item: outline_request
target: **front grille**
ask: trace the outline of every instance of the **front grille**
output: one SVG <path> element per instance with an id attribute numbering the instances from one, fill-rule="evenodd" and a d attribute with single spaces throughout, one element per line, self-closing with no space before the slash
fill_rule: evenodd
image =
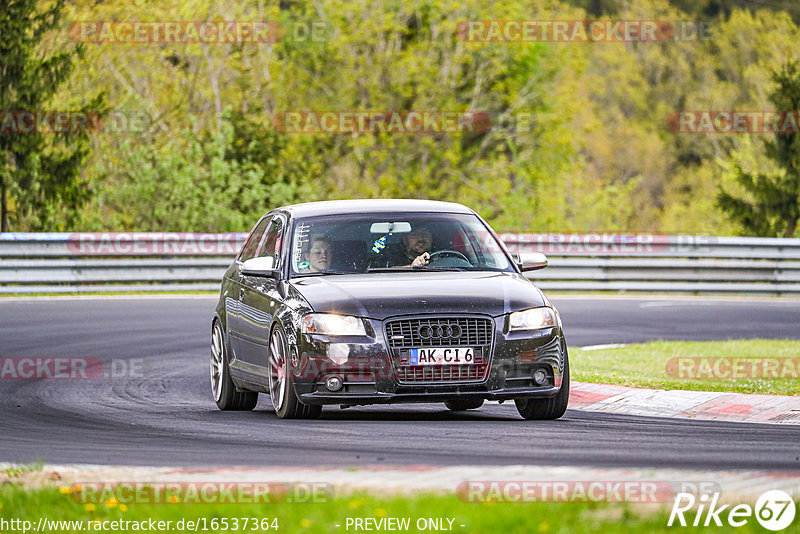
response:
<path id="1" fill-rule="evenodd" d="M 488 364 L 484 363 L 472 365 L 449 365 L 435 366 L 431 365 L 415 366 L 400 366 L 398 370 L 398 377 L 401 382 L 409 383 L 432 382 L 450 382 L 473 381 L 482 381 L 485 377 Z"/>
<path id="2" fill-rule="evenodd" d="M 442 318 L 432 318 L 401 320 L 389 322 L 386 327 L 388 343 L 392 349 L 406 347 L 410 348 L 450 346 L 487 346 L 491 344 L 493 327 L 490 319 L 466 317 Z M 436 327 L 441 326 L 448 327 L 457 326 L 461 331 L 462 335 L 457 338 L 447 337 L 443 338 L 435 337 L 424 339 L 419 335 L 418 328 L 423 327 Z"/>
<path id="3" fill-rule="evenodd" d="M 426 317 L 419 318 L 394 320 L 386 323 L 385 329 L 395 371 L 401 384 L 471 382 L 485 381 L 489 369 L 493 334 L 493 323 L 491 319 L 476 317 Z M 409 350 L 413 348 L 436 347 L 451 347 L 474 347 L 475 363 L 466 365 L 409 365 Z"/>

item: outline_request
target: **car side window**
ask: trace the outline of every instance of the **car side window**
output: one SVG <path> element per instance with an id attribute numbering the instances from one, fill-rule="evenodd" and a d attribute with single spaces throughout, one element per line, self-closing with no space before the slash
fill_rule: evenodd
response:
<path id="1" fill-rule="evenodd" d="M 279 264 L 282 248 L 284 228 L 285 224 L 282 218 L 276 216 L 271 221 L 266 231 L 265 236 L 259 248 L 255 257 L 273 257 L 273 265 L 277 268 Z"/>
<path id="2" fill-rule="evenodd" d="M 254 257 L 261 241 L 268 223 L 271 221 L 271 217 L 265 217 L 259 222 L 251 233 L 241 251 L 239 255 L 238 261 L 243 262 Z"/>

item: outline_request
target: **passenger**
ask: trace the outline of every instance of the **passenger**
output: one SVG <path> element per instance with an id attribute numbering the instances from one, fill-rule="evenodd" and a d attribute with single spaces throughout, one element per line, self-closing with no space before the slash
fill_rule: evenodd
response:
<path id="1" fill-rule="evenodd" d="M 321 236 L 317 236 L 311 238 L 304 249 L 303 257 L 305 261 L 301 266 L 301 270 L 312 272 L 319 272 L 329 270 L 333 258 L 332 245 L 328 238 Z"/>

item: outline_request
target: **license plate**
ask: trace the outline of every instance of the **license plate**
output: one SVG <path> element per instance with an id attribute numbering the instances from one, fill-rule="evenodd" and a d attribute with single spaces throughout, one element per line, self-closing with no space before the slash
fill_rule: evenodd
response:
<path id="1" fill-rule="evenodd" d="M 433 347 L 429 348 L 418 348 L 410 349 L 409 354 L 409 365 L 457 365 L 472 364 L 475 362 L 474 349 L 470 347 Z"/>

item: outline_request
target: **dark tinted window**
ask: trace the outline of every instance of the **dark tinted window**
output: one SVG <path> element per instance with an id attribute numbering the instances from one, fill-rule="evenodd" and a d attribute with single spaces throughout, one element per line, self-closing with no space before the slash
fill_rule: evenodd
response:
<path id="1" fill-rule="evenodd" d="M 243 262 L 254 257 L 267 225 L 271 219 L 270 217 L 266 217 L 259 222 L 251 233 L 241 251 L 238 260 Z"/>
<path id="2" fill-rule="evenodd" d="M 274 259 L 273 266 L 278 266 L 281 253 L 283 239 L 284 223 L 283 219 L 275 216 L 272 220 L 266 231 L 265 237 L 256 255 L 258 257 L 271 257 Z"/>

